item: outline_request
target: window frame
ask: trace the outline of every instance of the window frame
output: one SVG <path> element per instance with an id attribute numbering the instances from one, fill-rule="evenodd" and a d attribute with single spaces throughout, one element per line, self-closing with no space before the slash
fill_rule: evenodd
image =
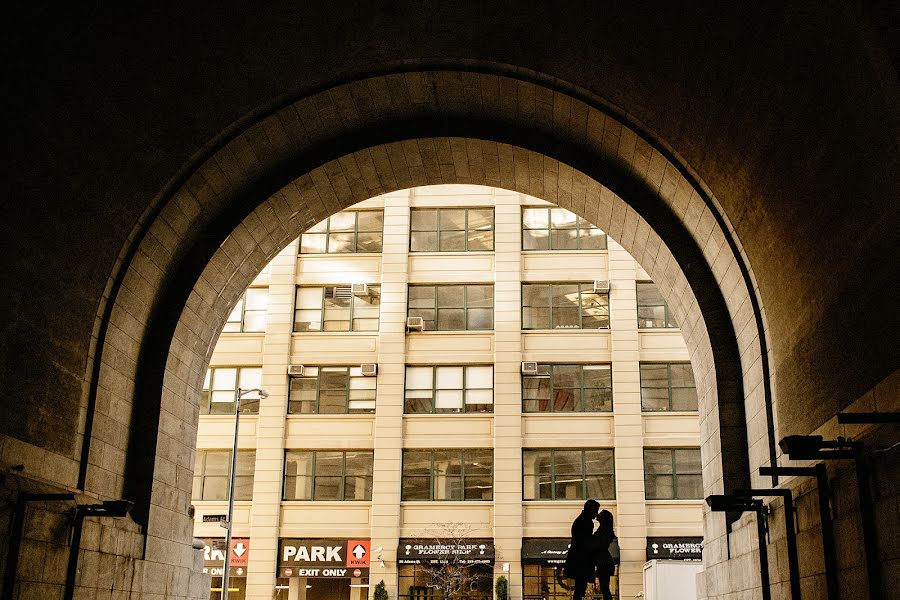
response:
<path id="1" fill-rule="evenodd" d="M 232 311 L 226 319 L 226 323 L 223 327 L 222 333 L 265 333 L 267 326 L 267 317 L 264 321 L 263 328 L 258 330 L 246 330 L 247 313 L 261 313 L 266 317 L 268 310 L 268 286 L 249 286 L 243 293 Z M 247 293 L 252 290 L 266 290 L 266 308 L 261 310 L 259 309 L 248 310 L 246 301 Z M 231 320 L 230 318 L 239 305 L 240 307 L 240 320 Z M 228 325 L 237 323 L 237 330 L 227 330 Z"/>
<path id="2" fill-rule="evenodd" d="M 692 446 L 674 447 L 660 447 L 652 446 L 643 448 L 644 486 L 645 500 L 663 501 L 680 500 L 703 500 L 702 466 L 702 458 L 699 447 Z M 647 450 L 652 451 L 669 451 L 672 470 L 672 474 L 652 474 L 647 471 Z M 648 493 L 649 488 L 648 483 L 650 477 L 672 477 L 672 498 L 651 497 Z M 683 498 L 678 496 L 678 476 L 700 476 L 700 491 L 698 496 Z M 696 472 L 685 472 L 679 473 L 677 469 L 676 451 L 697 451 L 699 470 Z"/>
<path id="3" fill-rule="evenodd" d="M 658 286 L 651 280 L 640 280 L 636 282 L 636 302 L 638 317 L 638 329 L 678 329 L 679 327 L 672 314 L 667 302 L 663 300 L 661 304 L 652 303 L 654 304 L 641 303 L 641 286 L 652 285 L 658 292 Z M 665 325 L 661 326 L 649 325 L 641 325 L 640 311 L 642 307 L 657 307 L 662 306 L 664 310 L 664 317 Z"/>
<path id="4" fill-rule="evenodd" d="M 494 252 L 496 244 L 496 213 L 495 208 L 486 206 L 482 207 L 475 206 L 471 207 L 422 207 L 410 207 L 409 252 L 413 254 L 426 253 L 471 252 Z M 464 229 L 441 229 L 441 214 L 450 210 L 463 210 L 465 214 L 465 222 Z M 465 248 L 461 250 L 441 250 L 441 234 L 445 231 L 463 232 L 465 240 Z M 469 212 L 473 210 L 489 210 L 491 214 L 491 225 L 489 230 L 470 229 L 469 222 Z M 435 229 L 413 229 L 413 213 L 421 211 L 436 211 Z M 433 250 L 413 250 L 413 233 L 435 233 L 437 249 Z M 491 231 L 491 249 L 469 249 L 469 238 L 470 234 L 479 231 Z"/>
<path id="5" fill-rule="evenodd" d="M 292 333 L 299 333 L 303 334 L 314 333 L 362 333 L 376 336 L 380 330 L 380 299 L 378 305 L 378 327 L 374 329 L 353 329 L 356 320 L 365 318 L 355 316 L 356 304 L 354 300 L 357 296 L 352 293 L 352 284 L 341 285 L 331 284 L 327 285 L 295 285 Z M 347 319 L 349 329 L 325 329 L 326 322 L 335 322 L 326 320 L 326 292 L 327 288 L 335 288 L 335 295 L 338 288 L 347 288 L 351 290 L 349 312 Z M 299 307 L 299 296 L 302 289 L 317 289 L 321 291 L 320 305 L 318 309 L 320 329 L 302 330 L 297 330 L 297 313 L 302 310 L 312 311 L 317 309 Z M 376 293 L 371 295 L 380 297 L 381 284 L 367 284 L 370 291 L 375 289 Z M 369 320 L 373 317 L 365 317 Z"/>
<path id="6" fill-rule="evenodd" d="M 699 412 L 699 397 L 696 386 L 696 382 L 694 379 L 694 386 L 673 386 L 672 365 L 687 366 L 693 380 L 693 372 L 691 362 L 675 361 L 641 361 L 639 364 L 639 384 L 641 395 L 641 413 L 669 413 L 673 412 L 680 413 L 695 413 Z M 660 387 L 645 387 L 643 366 L 666 366 L 668 408 L 658 409 L 647 408 L 644 401 L 644 389 L 663 389 Z M 685 410 L 675 410 L 672 408 L 673 404 L 673 389 L 694 389 L 694 399 L 697 404 L 696 408 Z"/>
<path id="7" fill-rule="evenodd" d="M 437 414 L 441 415 L 456 414 L 493 414 L 494 410 L 495 371 L 493 364 L 466 364 L 462 365 L 454 364 L 424 365 L 408 364 L 404 368 L 403 415 L 418 415 Z M 454 390 L 458 388 L 437 388 L 437 368 L 462 368 L 462 387 L 458 389 L 462 392 L 462 408 L 458 411 L 438 411 L 436 407 L 438 390 Z M 407 412 L 407 392 L 414 391 L 407 387 L 408 381 L 408 372 L 409 368 L 430 368 L 432 372 L 431 379 L 431 410 L 427 412 Z M 490 411 L 466 411 L 466 391 L 484 390 L 490 388 L 491 394 Z M 491 388 L 476 387 L 472 388 L 467 386 L 468 372 L 468 367 L 491 367 Z M 471 406 L 484 406 L 475 404 Z M 417 390 L 426 388 L 416 388 Z"/>
<path id="8" fill-rule="evenodd" d="M 219 502 L 228 500 L 231 465 L 232 449 L 209 448 L 211 449 L 196 449 L 191 497 L 191 501 L 200 501 Z M 203 492 L 207 484 L 207 477 L 224 477 L 219 475 L 206 475 L 207 460 L 210 453 L 224 454 L 227 458 L 227 470 L 224 476 L 226 480 L 226 488 L 224 498 L 203 498 Z M 241 497 L 235 496 L 235 501 L 252 501 L 253 497 L 252 491 L 255 479 L 256 463 L 256 449 L 238 449 L 236 468 L 239 472 L 242 465 L 242 456 L 245 462 L 249 462 L 253 466 L 250 470 L 250 475 L 235 475 L 235 493 L 243 487 L 237 484 L 238 479 L 249 479 L 249 485 L 250 493 L 249 497 Z M 196 482 L 199 477 L 201 483 L 199 497 L 194 496 Z"/>
<path id="9" fill-rule="evenodd" d="M 331 215 L 324 220 L 326 224 L 325 229 L 321 231 L 309 232 L 309 230 L 302 233 L 297 241 L 298 246 L 297 249 L 298 256 L 315 256 L 349 254 L 379 254 L 383 253 L 384 240 L 384 209 L 371 209 L 347 210 L 334 214 L 343 214 L 352 213 L 354 216 L 354 226 L 352 231 L 331 231 L 331 219 L 336 215 Z M 329 250 L 331 237 L 331 233 L 353 233 L 353 251 L 349 252 L 333 252 Z M 376 252 L 369 251 L 361 252 L 358 250 L 360 233 L 381 233 L 381 238 L 380 245 L 381 249 Z M 378 231 L 359 230 L 359 213 L 381 213 L 382 228 Z M 302 239 L 303 235 L 325 235 L 325 252 L 302 252 L 303 243 Z"/>
<path id="10" fill-rule="evenodd" d="M 409 314 L 411 310 L 434 310 L 434 317 L 435 329 L 424 329 L 425 332 L 450 331 L 494 331 L 495 325 L 495 310 L 496 306 L 495 283 L 458 283 L 436 284 L 407 284 L 407 318 L 414 315 Z M 468 295 L 470 287 L 489 287 L 491 291 L 491 307 L 471 307 L 477 310 L 483 310 L 488 309 L 491 319 L 490 328 L 476 329 L 469 329 L 469 302 Z M 438 288 L 450 288 L 452 287 L 464 287 L 463 303 L 462 307 L 450 307 L 440 308 Z M 433 308 L 411 308 L 409 300 L 410 292 L 414 288 L 434 288 L 434 303 Z M 466 327 L 462 329 L 441 329 L 437 328 L 440 321 L 440 310 L 459 310 L 463 310 L 463 320 Z M 428 320 L 423 318 L 423 322 Z"/>
<path id="11" fill-rule="evenodd" d="M 523 252 L 569 252 L 574 251 L 591 252 L 608 252 L 608 233 L 572 211 L 556 205 L 552 206 L 522 205 L 520 214 L 521 248 Z M 553 248 L 553 231 L 576 230 L 576 248 Z M 547 228 L 526 227 L 525 220 L 525 210 L 547 209 Z M 548 248 L 525 248 L 525 231 L 547 231 Z M 551 209 L 563 209 L 576 216 L 575 227 L 553 227 Z M 581 248 L 583 236 L 582 231 L 591 229 L 597 229 L 603 232 L 603 248 Z M 590 227 L 580 227 L 578 219 L 583 219 Z"/>
<path id="12" fill-rule="evenodd" d="M 521 375 L 522 397 L 522 415 L 539 414 L 573 414 L 582 413 L 605 414 L 613 412 L 614 402 L 611 363 L 538 363 L 538 371 L 542 365 L 550 368 L 548 377 L 550 382 L 549 391 L 548 410 L 526 410 L 525 383 L 526 379 L 532 379 L 543 378 L 543 375 Z M 580 395 L 579 404 L 581 408 L 570 411 L 562 410 L 555 410 L 554 391 L 554 380 L 553 371 L 554 367 L 579 367 L 579 387 Z M 609 395 L 609 410 L 585 410 L 585 389 L 591 390 L 596 389 L 608 389 L 606 388 L 585 388 L 584 367 L 606 367 L 609 371 L 610 378 Z"/>
<path id="13" fill-rule="evenodd" d="M 583 501 L 589 499 L 587 487 L 589 476 L 609 476 L 610 480 L 612 493 L 611 497 L 595 497 L 594 500 L 605 500 L 612 501 L 616 500 L 616 481 L 615 448 L 611 447 L 570 448 L 562 447 L 531 447 L 522 449 L 522 502 L 534 502 L 549 501 L 553 502 L 564 501 Z M 578 498 L 556 498 L 556 489 L 557 485 L 556 476 L 557 463 L 554 456 L 557 451 L 564 452 L 570 452 L 581 451 L 581 490 L 582 496 Z M 525 456 L 529 452 L 547 452 L 551 453 L 551 461 L 550 482 L 551 498 L 545 498 L 538 497 L 532 498 L 526 498 L 526 477 L 530 475 L 539 481 L 539 473 L 527 474 L 525 470 L 526 466 Z M 588 451 L 605 451 L 609 452 L 612 467 L 610 473 L 587 473 L 585 453 Z"/>
<path id="14" fill-rule="evenodd" d="M 374 477 L 374 449 L 295 449 L 285 448 L 284 453 L 282 480 L 282 501 L 291 502 L 371 502 Z M 341 453 L 341 488 L 340 499 L 316 499 L 316 483 L 317 479 L 316 470 L 317 461 L 316 456 L 319 452 Z M 288 466 L 288 456 L 292 454 L 309 453 L 311 456 L 312 472 L 310 476 L 310 498 L 287 498 L 288 482 L 288 477 L 299 478 L 299 475 L 288 476 L 287 472 Z M 363 453 L 371 456 L 369 475 L 363 476 L 347 474 L 347 453 Z M 346 498 L 348 477 L 363 477 L 369 481 L 368 492 L 368 498 Z M 320 477 L 336 477 L 331 475 L 323 475 Z"/>
<path id="15" fill-rule="evenodd" d="M 372 380 L 375 384 L 372 401 L 375 402 L 377 398 L 377 377 L 355 375 L 351 372 L 356 368 L 361 371 L 361 367 L 350 365 L 307 365 L 306 367 L 318 369 L 315 376 L 295 376 L 289 375 L 287 415 L 316 415 L 325 414 L 329 415 L 352 414 L 374 414 L 375 406 L 370 410 L 359 410 L 351 411 L 350 407 L 352 387 L 351 383 L 353 378 Z M 320 407 L 322 386 L 322 369 L 345 369 L 347 374 L 347 382 L 344 406 L 345 410 L 343 413 L 335 412 L 322 412 Z M 294 412 L 290 409 L 293 404 L 302 403 L 302 400 L 291 400 L 293 380 L 301 380 L 303 379 L 315 379 L 316 383 L 314 405 L 314 412 Z"/>
<path id="16" fill-rule="evenodd" d="M 520 314 L 522 331 L 577 331 L 610 330 L 610 301 L 609 292 L 603 293 L 582 290 L 582 286 L 593 286 L 593 282 L 573 281 L 530 281 L 521 283 L 521 309 Z M 553 327 L 553 314 L 554 308 L 564 308 L 553 306 L 553 287 L 562 285 L 578 285 L 578 315 L 579 323 L 578 327 Z M 606 298 L 606 322 L 605 326 L 585 328 L 584 323 L 583 305 L 582 298 L 585 293 L 592 294 Z M 548 286 L 548 305 L 525 305 L 525 286 Z M 548 312 L 548 320 L 547 327 L 525 327 L 525 316 L 526 308 L 546 308 Z"/>
<path id="17" fill-rule="evenodd" d="M 401 476 L 403 480 L 414 477 L 418 478 L 423 476 L 406 475 L 407 455 L 412 452 L 423 453 L 427 451 L 430 455 L 430 459 L 428 493 L 429 499 L 410 499 L 405 497 L 405 487 L 401 484 L 401 502 L 493 502 L 494 498 L 495 474 L 495 465 L 494 448 L 467 448 L 403 448 L 401 458 Z M 466 458 L 465 453 L 468 451 L 486 451 L 490 453 L 490 498 L 466 498 Z M 449 453 L 456 452 L 460 467 L 459 475 L 452 476 L 459 478 L 459 486 L 461 498 L 450 499 L 446 498 L 435 498 L 435 458 L 437 453 Z M 469 477 L 483 477 L 483 474 L 473 475 Z"/>
<path id="18" fill-rule="evenodd" d="M 238 388 L 240 390 L 241 372 L 245 369 L 256 369 L 260 370 L 260 380 L 262 376 L 262 366 L 252 365 L 218 365 L 208 367 L 201 390 L 201 399 L 200 414 L 203 416 L 223 416 L 234 415 L 234 406 L 232 406 L 232 410 L 226 413 L 215 413 L 211 412 L 214 375 L 215 370 L 230 369 L 235 369 L 235 384 L 232 405 L 237 405 Z M 259 412 L 259 406 L 261 399 L 257 393 L 253 393 L 255 397 L 251 398 L 246 397 L 242 398 L 241 415 L 257 415 Z M 204 394 L 208 394 L 208 398 L 205 403 L 202 400 Z M 255 400 L 255 410 L 248 407 Z M 209 388 L 206 387 L 207 377 L 209 382 Z"/>

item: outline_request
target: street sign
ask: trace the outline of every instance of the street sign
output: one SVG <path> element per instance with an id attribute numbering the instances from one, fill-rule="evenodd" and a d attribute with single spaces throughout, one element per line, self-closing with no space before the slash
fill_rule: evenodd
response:
<path id="1" fill-rule="evenodd" d="M 223 523 L 227 522 L 227 514 L 208 514 L 202 516 L 202 522 L 207 523 L 217 523 L 215 522 Z"/>

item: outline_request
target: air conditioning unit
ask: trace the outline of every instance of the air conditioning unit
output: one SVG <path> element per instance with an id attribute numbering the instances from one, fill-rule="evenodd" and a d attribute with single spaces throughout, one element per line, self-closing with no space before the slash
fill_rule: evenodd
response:
<path id="1" fill-rule="evenodd" d="M 408 317 L 406 323 L 406 327 L 407 331 L 424 331 L 424 319 L 421 317 Z"/>
<path id="2" fill-rule="evenodd" d="M 351 285 L 351 291 L 352 295 L 357 296 L 369 296 L 369 288 L 367 284 L 363 283 L 355 283 Z"/>
<path id="3" fill-rule="evenodd" d="M 610 290 L 610 284 L 609 280 L 594 280 L 593 285 L 593 292 L 598 293 L 608 293 Z"/>
<path id="4" fill-rule="evenodd" d="M 287 370 L 289 376 L 298 377 L 304 376 L 305 369 L 304 365 L 289 365 Z"/>
<path id="5" fill-rule="evenodd" d="M 352 286 L 335 286 L 334 288 L 333 297 L 338 298 L 349 298 L 353 296 Z"/>
<path id="6" fill-rule="evenodd" d="M 361 375 L 368 377 L 373 377 L 377 375 L 378 367 L 377 363 L 371 363 L 367 364 L 361 364 Z"/>
<path id="7" fill-rule="evenodd" d="M 524 375 L 538 375 L 538 363 L 531 361 L 523 361 L 521 364 L 521 373 Z"/>

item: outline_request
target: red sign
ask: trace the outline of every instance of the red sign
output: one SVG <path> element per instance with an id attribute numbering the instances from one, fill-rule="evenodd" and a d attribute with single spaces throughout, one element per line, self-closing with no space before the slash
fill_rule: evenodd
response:
<path id="1" fill-rule="evenodd" d="M 210 568 L 223 567 L 225 556 L 225 539 L 217 538 L 219 539 L 204 539 L 204 565 Z M 249 547 L 250 543 L 248 538 L 232 538 L 231 543 L 231 548 L 230 567 L 248 567 Z"/>
<path id="2" fill-rule="evenodd" d="M 235 567 L 248 567 L 249 551 L 249 538 L 233 538 L 231 541 L 231 555 L 230 566 Z"/>
<path id="3" fill-rule="evenodd" d="M 353 572 L 353 576 L 355 577 L 359 577 L 362 575 L 362 571 L 359 569 L 355 569 Z"/>
<path id="4" fill-rule="evenodd" d="M 352 567 L 369 568 L 370 564 L 370 540 L 348 540 L 347 549 L 347 567 Z"/>

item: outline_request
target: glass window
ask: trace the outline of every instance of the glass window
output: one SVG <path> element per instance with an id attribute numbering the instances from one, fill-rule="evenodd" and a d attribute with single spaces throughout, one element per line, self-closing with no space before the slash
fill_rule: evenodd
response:
<path id="1" fill-rule="evenodd" d="M 699 499 L 703 497 L 701 457 L 699 448 L 644 448 L 645 496 L 647 500 L 660 499 Z"/>
<path id="2" fill-rule="evenodd" d="M 412 209 L 410 215 L 410 251 L 415 252 L 486 251 L 492 251 L 494 247 L 494 208 L 442 208 L 440 209 Z"/>
<path id="3" fill-rule="evenodd" d="M 485 413 L 493 411 L 493 366 L 445 366 L 406 366 L 406 372 L 404 412 L 408 414 L 423 413 L 447 413 L 478 412 Z"/>
<path id="4" fill-rule="evenodd" d="M 242 296 L 230 314 L 223 328 L 223 332 L 264 332 L 266 327 L 268 298 L 268 288 L 248 288 Z"/>
<path id="5" fill-rule="evenodd" d="M 615 499 L 614 468 L 614 450 L 609 448 L 596 448 L 594 449 L 523 449 L 523 484 L 525 500 L 562 500 Z"/>
<path id="6" fill-rule="evenodd" d="M 605 250 L 607 246 L 606 234 L 600 229 L 568 210 L 558 207 L 522 207 L 522 250 Z"/>
<path id="7" fill-rule="evenodd" d="M 197 450 L 195 461 L 192 495 L 192 500 L 228 500 L 229 483 L 231 462 L 231 450 Z M 252 451 L 238 450 L 235 472 L 235 500 L 252 500 L 256 452 Z"/>
<path id="8" fill-rule="evenodd" d="M 371 500 L 373 472 L 373 451 L 366 450 L 287 450 L 285 456 L 283 500 L 353 501 L 358 500 Z"/>
<path id="9" fill-rule="evenodd" d="M 247 390 L 261 387 L 262 368 L 258 367 L 210 367 L 206 374 L 201 395 L 200 404 L 201 414 L 215 415 L 234 414 L 235 410 L 238 388 Z M 258 414 L 260 398 L 258 392 L 246 392 L 241 399 L 241 414 Z"/>
<path id="10" fill-rule="evenodd" d="M 493 476 L 493 449 L 424 449 L 422 450 L 404 450 L 402 472 L 402 500 L 492 500 Z"/>
<path id="11" fill-rule="evenodd" d="M 593 293 L 593 283 L 530 283 L 522 285 L 522 311 L 523 329 L 596 329 L 609 327 L 609 297 L 607 293 Z"/>
<path id="12" fill-rule="evenodd" d="M 418 316 L 423 318 L 425 331 L 486 330 L 493 330 L 493 320 L 494 292 L 493 285 L 410 285 L 409 290 L 408 317 Z"/>
<path id="13" fill-rule="evenodd" d="M 342 286 L 310 287 L 301 286 L 297 288 L 295 305 L 294 332 L 321 331 L 377 331 L 379 326 L 380 294 L 380 286 L 368 285 L 365 294 L 360 293 L 354 294 L 350 285 Z"/>
<path id="14" fill-rule="evenodd" d="M 642 410 L 646 412 L 671 411 L 698 411 L 698 399 L 692 369 L 690 363 L 640 363 L 641 396 Z"/>
<path id="15" fill-rule="evenodd" d="M 435 582 L 432 577 L 436 569 L 427 565 L 398 565 L 399 600 L 492 600 L 493 565 L 454 565 L 452 570 L 445 571 L 446 575 L 440 578 L 445 582 L 450 582 L 452 577 L 453 585 L 458 591 L 450 598 L 445 598 L 441 590 L 434 587 Z"/>
<path id="16" fill-rule="evenodd" d="M 522 375 L 523 412 L 610 412 L 612 408 L 612 388 L 611 367 L 607 365 L 562 365 L 538 364 L 538 375 Z"/>
<path id="17" fill-rule="evenodd" d="M 342 211 L 318 223 L 300 236 L 300 254 L 333 253 L 378 253 L 382 251 L 383 226 L 383 211 Z"/>
<path id="18" fill-rule="evenodd" d="M 637 296 L 638 328 L 677 328 L 678 325 L 657 287 L 652 281 L 636 282 Z"/>
<path id="19" fill-rule="evenodd" d="M 376 377 L 362 375 L 361 367 L 338 366 L 320 367 L 305 366 L 303 377 L 290 377 L 288 414 L 324 414 L 375 413 Z"/>
<path id="20" fill-rule="evenodd" d="M 557 565 L 540 562 L 526 562 L 523 566 L 523 600 L 570 600 L 572 596 L 572 590 L 561 586 L 557 571 L 562 568 L 562 564 Z M 598 588 L 589 585 L 584 596 L 585 600 L 602 600 L 602 595 Z M 613 593 L 613 598 L 619 599 L 617 593 L 618 587 L 616 575 L 612 577 L 610 587 Z"/>

